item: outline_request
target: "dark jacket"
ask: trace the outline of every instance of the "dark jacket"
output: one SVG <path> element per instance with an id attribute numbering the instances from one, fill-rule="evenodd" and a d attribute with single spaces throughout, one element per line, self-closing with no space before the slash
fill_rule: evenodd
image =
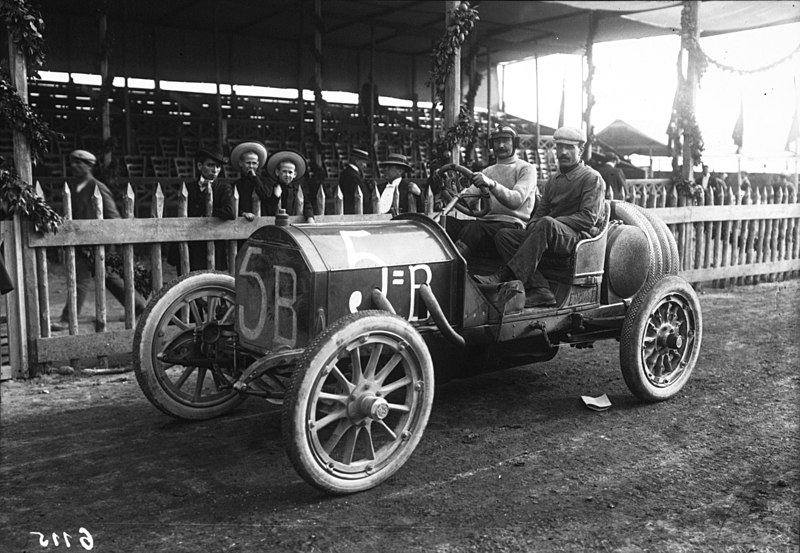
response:
<path id="1" fill-rule="evenodd" d="M 315 189 L 313 192 L 310 185 L 304 178 L 294 180 L 288 185 L 281 184 L 282 192 L 278 204 L 291 216 L 298 214 L 298 190 L 302 189 L 303 200 L 302 211 L 302 215 L 306 219 L 314 216 L 317 201 Z M 265 215 L 274 215 L 277 211 L 277 205 L 275 205 L 275 212 L 265 213 Z"/>
<path id="2" fill-rule="evenodd" d="M 264 183 L 259 176 L 244 175 L 232 184 L 232 189 L 236 189 L 239 194 L 238 215 L 241 216 L 244 212 L 253 213 L 253 193 L 255 192 L 259 199 L 261 204 L 261 213 L 266 215 L 268 211 L 276 209 L 277 200 L 274 196 L 273 191 L 273 187 L 271 182 Z"/>
<path id="3" fill-rule="evenodd" d="M 344 205 L 343 210 L 344 214 L 355 214 L 355 192 L 357 188 L 361 188 L 363 199 L 363 213 L 371 213 L 371 194 L 364 180 L 363 173 L 358 169 L 348 164 L 340 174 L 339 181 L 339 186 L 342 192 Z"/>

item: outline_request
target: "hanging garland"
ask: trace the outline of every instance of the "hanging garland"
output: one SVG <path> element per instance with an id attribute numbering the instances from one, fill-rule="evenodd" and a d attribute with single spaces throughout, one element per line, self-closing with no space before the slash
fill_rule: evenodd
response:
<path id="1" fill-rule="evenodd" d="M 442 137 L 436 140 L 433 146 L 433 156 L 431 160 L 431 167 L 432 171 L 446 164 L 451 162 L 451 154 L 454 147 L 459 146 L 464 146 L 468 149 L 472 147 L 477 140 L 478 129 L 473 122 L 470 113 L 463 104 L 460 109 L 458 121 L 456 124 L 447 129 Z"/>
<path id="2" fill-rule="evenodd" d="M 426 84 L 433 87 L 434 95 L 434 103 L 442 103 L 445 95 L 445 83 L 453 68 L 456 53 L 465 41 L 470 32 L 479 18 L 477 9 L 470 7 L 469 2 L 465 1 L 450 12 L 451 20 L 443 37 L 438 40 L 431 55 L 432 59 L 432 67 L 429 73 L 430 77 Z"/>
<path id="3" fill-rule="evenodd" d="M 39 69 L 43 66 L 45 57 L 44 50 L 44 39 L 42 33 L 44 29 L 44 21 L 39 11 L 28 5 L 25 0 L 3 0 L 0 4 L 0 15 L 5 23 L 11 40 L 21 54 L 23 54 L 26 61 L 28 74 L 35 79 L 39 77 Z"/>
<path id="4" fill-rule="evenodd" d="M 13 215 L 18 214 L 32 221 L 37 232 L 57 232 L 58 227 L 63 221 L 62 217 L 51 208 L 40 195 L 35 194 L 31 186 L 19 178 L 15 171 L 6 171 L 0 170 L 0 212 L 4 215 Z"/>

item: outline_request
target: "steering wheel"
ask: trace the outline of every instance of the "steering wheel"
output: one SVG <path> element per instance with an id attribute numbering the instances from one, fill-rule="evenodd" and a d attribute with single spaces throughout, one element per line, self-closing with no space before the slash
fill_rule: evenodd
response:
<path id="1" fill-rule="evenodd" d="M 436 172 L 436 177 L 442 180 L 442 190 L 451 198 L 436 218 L 446 215 L 454 208 L 469 216 L 479 218 L 489 213 L 491 209 L 491 194 L 484 189 L 479 193 L 465 193 L 471 185 L 471 179 L 474 173 L 466 167 L 453 163 L 449 163 L 439 168 Z M 451 176 L 444 176 L 449 172 L 456 173 Z"/>

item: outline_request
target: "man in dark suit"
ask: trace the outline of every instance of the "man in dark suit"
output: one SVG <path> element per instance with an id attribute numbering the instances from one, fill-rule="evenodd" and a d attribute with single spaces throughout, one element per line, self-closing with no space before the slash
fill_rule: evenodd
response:
<path id="1" fill-rule="evenodd" d="M 405 177 L 413 171 L 405 155 L 394 153 L 388 155 L 387 160 L 379 163 L 383 170 L 385 179 L 377 185 L 380 193 L 379 208 L 379 213 L 386 213 L 394 204 L 394 195 L 398 195 L 398 213 L 406 213 L 410 211 L 409 206 L 413 206 L 412 212 L 423 212 L 423 207 L 421 195 L 422 191 L 419 185 Z M 413 195 L 413 204 L 409 199 L 409 194 Z"/>
<path id="2" fill-rule="evenodd" d="M 363 201 L 363 213 L 371 213 L 371 195 L 364 178 L 364 171 L 369 160 L 369 154 L 364 150 L 357 148 L 353 148 L 350 153 L 350 160 L 346 167 L 341 171 L 339 181 L 339 187 L 343 195 L 344 209 L 344 214 L 356 214 L 356 209 L 355 194 L 357 189 L 361 189 Z"/>
<path id="3" fill-rule="evenodd" d="M 606 184 L 607 195 L 614 194 L 612 199 L 621 200 L 625 200 L 625 194 L 626 178 L 623 172 L 617 165 L 620 159 L 615 153 L 611 152 L 606 154 L 604 163 L 597 167 L 597 170 L 603 178 Z"/>
<path id="4" fill-rule="evenodd" d="M 229 184 L 219 181 L 218 177 L 225 160 L 219 149 L 199 149 L 195 159 L 199 176 L 198 180 L 189 182 L 187 186 L 188 199 L 187 212 L 187 217 L 207 217 L 206 203 L 209 187 L 211 190 L 213 204 L 210 216 L 231 221 L 236 218 L 233 208 L 233 199 L 232 188 Z M 206 252 L 206 243 L 202 241 L 188 242 L 189 256 L 189 271 L 212 269 L 207 265 Z M 215 269 L 222 270 L 227 270 L 227 261 L 225 241 L 215 241 Z M 173 244 L 168 255 L 168 262 L 176 267 L 179 275 L 184 273 L 181 266 L 177 244 Z"/>

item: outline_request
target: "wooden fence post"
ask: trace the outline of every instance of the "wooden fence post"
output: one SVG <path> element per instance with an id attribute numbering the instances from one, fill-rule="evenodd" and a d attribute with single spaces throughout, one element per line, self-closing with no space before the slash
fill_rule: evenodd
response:
<path id="1" fill-rule="evenodd" d="M 152 294 L 156 294 L 163 286 L 162 244 L 157 242 L 150 245 L 151 275 Z M 156 187 L 151 206 L 151 217 L 160 219 L 163 218 L 164 208 L 164 194 L 160 182 Z"/>
<path id="2" fill-rule="evenodd" d="M 136 318 L 135 283 L 134 265 L 135 265 L 133 244 L 126 244 L 122 246 L 123 257 L 124 285 L 124 306 L 125 328 L 130 329 L 134 327 Z M 125 195 L 123 198 L 124 207 L 123 212 L 123 217 L 131 219 L 134 218 L 134 212 L 135 196 L 132 186 L 128 184 Z"/>
<path id="3" fill-rule="evenodd" d="M 99 333 L 107 331 L 106 280 L 106 250 L 103 244 L 94 245 L 94 271 L 95 293 L 95 331 Z M 99 188 L 96 186 L 91 200 L 94 213 L 96 219 L 103 219 L 103 198 Z M 108 356 L 102 355 L 97 357 L 97 367 L 101 369 L 108 368 Z"/>

